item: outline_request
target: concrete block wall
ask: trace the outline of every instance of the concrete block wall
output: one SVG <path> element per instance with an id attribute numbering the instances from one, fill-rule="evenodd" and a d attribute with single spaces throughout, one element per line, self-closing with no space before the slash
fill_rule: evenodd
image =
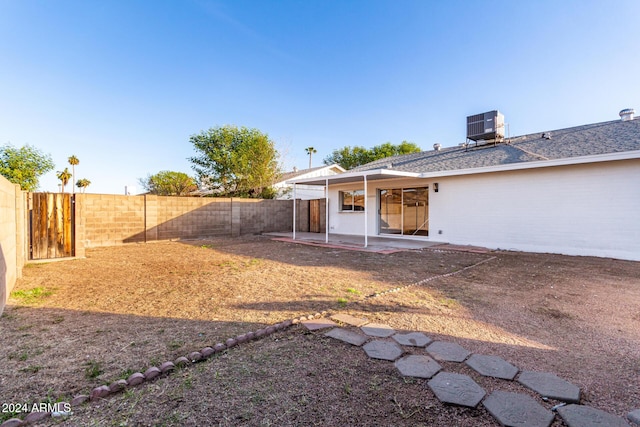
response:
<path id="1" fill-rule="evenodd" d="M 292 231 L 293 202 L 285 200 L 271 200 L 249 199 L 173 197 L 148 195 L 138 196 L 88 194 L 77 194 L 76 199 L 76 256 L 83 256 L 85 248 L 116 245 L 127 243 L 161 240 L 224 236 L 236 236 L 276 231 Z M 308 201 L 306 201 L 307 220 L 301 224 L 308 232 Z"/>
<path id="2" fill-rule="evenodd" d="M 132 242 L 145 242 L 145 209 L 144 196 L 134 196 L 91 194 L 77 194 L 75 202 L 76 218 L 76 256 L 80 256 L 79 252 L 85 248 L 117 245 Z"/>
<path id="3" fill-rule="evenodd" d="M 152 196 L 147 196 L 147 215 L 152 214 L 154 209 L 149 203 L 154 197 L 156 201 L 155 211 L 157 219 L 156 223 L 157 235 L 154 240 L 165 240 L 179 238 L 191 238 L 219 236 L 229 235 L 231 226 L 231 199 Z M 147 228 L 149 229 L 149 215 Z"/>
<path id="4" fill-rule="evenodd" d="M 232 230 L 233 233 L 238 233 L 239 235 L 258 234 L 266 232 L 287 231 L 292 231 L 293 215 L 293 202 L 284 200 L 241 199 L 232 199 L 233 212 L 238 212 L 240 221 L 237 225 L 240 228 Z"/>
<path id="5" fill-rule="evenodd" d="M 7 299 L 17 280 L 21 276 L 26 257 L 26 205 L 25 193 L 21 191 L 20 187 L 0 176 L 0 315 L 4 309 Z"/>

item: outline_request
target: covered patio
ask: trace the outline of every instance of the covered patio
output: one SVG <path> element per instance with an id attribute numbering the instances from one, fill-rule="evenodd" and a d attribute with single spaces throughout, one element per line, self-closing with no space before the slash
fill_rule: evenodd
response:
<path id="1" fill-rule="evenodd" d="M 295 201 L 293 209 L 293 232 L 286 238 L 296 241 L 309 242 L 309 244 L 341 245 L 347 247 L 368 248 L 372 252 L 391 251 L 417 249 L 442 244 L 442 242 L 433 242 L 421 239 L 412 240 L 412 238 L 418 238 L 427 232 L 420 229 L 429 221 L 425 210 L 424 217 L 418 221 L 416 216 L 416 223 L 420 224 L 411 236 L 405 235 L 408 239 L 399 239 L 395 235 L 404 233 L 391 228 L 382 236 L 382 230 L 375 236 L 369 229 L 369 223 L 374 219 L 369 217 L 369 210 L 378 211 L 375 206 L 370 206 L 369 196 L 369 183 L 386 180 L 401 179 L 420 179 L 420 173 L 399 171 L 383 168 L 373 170 L 341 173 L 337 175 L 303 179 L 294 179 L 286 182 L 293 185 L 293 200 L 296 200 L 297 184 L 304 184 L 308 186 L 318 186 L 324 188 L 326 225 L 324 234 L 296 232 L 297 212 Z M 355 205 L 349 210 L 353 212 L 362 211 L 362 235 L 329 233 L 329 220 L 330 216 L 329 203 L 329 185 L 352 184 L 354 183 L 362 183 L 362 194 L 358 196 L 354 193 L 349 200 Z M 357 197 L 361 198 L 360 206 L 354 206 L 358 203 L 354 201 Z M 384 222 L 382 218 L 377 218 L 377 222 Z M 427 188 L 425 187 L 424 192 L 428 196 Z M 342 204 L 342 196 L 339 200 Z M 338 210 L 338 214 L 342 213 Z"/>

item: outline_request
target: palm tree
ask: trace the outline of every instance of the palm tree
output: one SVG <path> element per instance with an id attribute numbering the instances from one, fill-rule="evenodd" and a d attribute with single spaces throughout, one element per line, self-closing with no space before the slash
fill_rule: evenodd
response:
<path id="1" fill-rule="evenodd" d="M 64 171 L 58 171 L 57 174 L 57 178 L 61 181 L 62 185 L 62 192 L 64 193 L 65 186 L 67 185 L 72 175 L 71 174 L 68 170 L 68 168 L 65 168 Z"/>
<path id="2" fill-rule="evenodd" d="M 72 167 L 72 182 L 75 181 L 75 165 L 78 165 L 79 163 L 79 159 L 74 155 L 73 155 L 68 158 L 69 165 L 70 164 Z M 75 190 L 72 185 L 72 192 L 75 193 Z"/>
<path id="3" fill-rule="evenodd" d="M 76 186 L 82 190 L 82 193 L 85 193 L 86 189 L 91 183 L 91 181 L 83 178 L 84 179 L 79 179 L 76 184 Z"/>
<path id="4" fill-rule="evenodd" d="M 312 165 L 312 154 L 317 153 L 317 150 L 313 147 L 311 146 L 304 149 L 309 156 L 309 169 L 311 169 Z"/>

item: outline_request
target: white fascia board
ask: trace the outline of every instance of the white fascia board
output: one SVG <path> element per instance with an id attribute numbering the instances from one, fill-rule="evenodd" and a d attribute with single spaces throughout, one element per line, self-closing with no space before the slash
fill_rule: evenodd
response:
<path id="1" fill-rule="evenodd" d="M 612 153 L 593 155 L 537 161 L 513 163 L 501 165 L 464 169 L 440 171 L 423 173 L 419 174 L 419 178 L 432 178 L 475 174 L 497 172 L 551 167 L 592 163 L 634 159 L 640 159 L 640 150 Z"/>
<path id="2" fill-rule="evenodd" d="M 298 184 L 317 185 L 325 185 L 322 183 L 315 183 L 315 184 L 312 182 L 318 181 L 318 177 L 315 177 L 311 178 L 295 178 L 285 181 L 284 183 L 288 185 Z M 322 178 L 324 180 L 330 176 L 326 176 Z"/>
<path id="3" fill-rule="evenodd" d="M 391 169 L 378 169 L 374 170 L 371 170 L 355 172 L 347 172 L 334 175 L 310 178 L 295 178 L 285 182 L 289 184 L 325 185 L 328 178 L 329 184 L 337 182 L 343 183 L 350 182 L 356 182 L 364 179 L 365 176 L 370 177 L 378 176 L 388 178 L 412 177 L 416 178 L 420 177 L 420 173 L 413 172 L 399 171 Z"/>
<path id="4" fill-rule="evenodd" d="M 375 175 L 387 175 L 391 178 L 396 177 L 419 177 L 421 173 L 404 171 L 399 171 L 391 169 L 377 169 L 379 170 L 366 171 L 362 172 L 362 175 L 372 176 Z"/>

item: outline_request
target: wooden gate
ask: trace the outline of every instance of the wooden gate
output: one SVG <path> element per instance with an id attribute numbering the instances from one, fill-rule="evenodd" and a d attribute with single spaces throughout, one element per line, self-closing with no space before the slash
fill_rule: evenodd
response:
<path id="1" fill-rule="evenodd" d="M 309 232 L 319 233 L 323 231 L 321 221 L 322 223 L 322 217 L 324 213 L 323 211 L 324 207 L 324 199 L 315 199 L 309 201 Z"/>
<path id="2" fill-rule="evenodd" d="M 30 260 L 70 257 L 75 255 L 74 240 L 74 199 L 71 194 L 63 193 L 31 193 L 29 204 L 30 246 Z"/>

